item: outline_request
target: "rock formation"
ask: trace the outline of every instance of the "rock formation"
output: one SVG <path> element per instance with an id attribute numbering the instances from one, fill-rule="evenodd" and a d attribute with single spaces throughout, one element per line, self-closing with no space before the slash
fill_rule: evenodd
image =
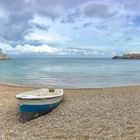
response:
<path id="1" fill-rule="evenodd" d="M 6 60 L 10 59 L 8 55 L 2 52 L 1 48 L 0 51 L 0 60 Z"/>
<path id="2" fill-rule="evenodd" d="M 140 53 L 126 53 L 128 54 L 124 54 L 121 56 L 115 56 L 111 58 L 113 59 L 140 59 Z"/>

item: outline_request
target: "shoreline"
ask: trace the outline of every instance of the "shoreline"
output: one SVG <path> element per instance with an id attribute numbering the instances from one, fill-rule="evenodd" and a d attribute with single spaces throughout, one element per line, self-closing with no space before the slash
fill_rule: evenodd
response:
<path id="1" fill-rule="evenodd" d="M 5 85 L 0 84 L 0 125 L 1 123 L 0 132 L 0 139 L 4 140 L 15 139 L 21 140 L 25 139 L 28 140 L 32 139 L 36 140 L 40 139 L 55 140 L 60 139 L 64 140 L 82 139 L 80 140 L 91 139 L 106 139 L 110 140 L 127 139 L 140 139 L 140 92 L 140 85 L 134 86 L 129 86 L 106 88 L 97 88 L 75 89 L 64 89 L 64 99 L 60 105 L 55 109 L 51 112 L 34 120 L 28 122 L 24 124 L 19 122 L 19 118 L 18 103 L 15 97 L 18 93 L 36 89 L 38 87 L 31 87 L 16 85 Z"/>
<path id="2" fill-rule="evenodd" d="M 92 90 L 97 89 L 106 89 L 115 88 L 119 88 L 134 87 L 139 87 L 140 85 L 140 84 L 126 84 L 128 85 L 123 85 L 109 86 L 95 87 L 76 87 L 78 88 L 74 87 L 63 87 L 63 89 L 68 90 L 81 90 L 84 89 L 82 90 L 90 89 L 94 89 Z M 41 86 L 32 84 L 32 85 L 19 84 L 9 83 L 1 83 L 0 81 L 0 86 L 5 86 L 16 87 L 31 88 L 36 88 L 34 89 L 43 88 L 55 88 L 53 89 L 58 88 L 60 87 L 54 87 L 56 86 L 52 87 L 54 86 L 42 86 L 44 85 Z M 60 88 L 62 88 L 61 86 Z"/>

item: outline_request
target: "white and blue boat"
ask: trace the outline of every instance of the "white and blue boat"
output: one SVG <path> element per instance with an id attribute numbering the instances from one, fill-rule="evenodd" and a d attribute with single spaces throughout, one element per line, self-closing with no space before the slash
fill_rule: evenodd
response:
<path id="1" fill-rule="evenodd" d="M 21 116 L 21 121 L 24 122 L 31 120 L 45 114 L 50 111 L 57 107 L 59 105 L 63 98 L 63 89 L 51 89 L 41 88 L 43 89 L 39 89 L 31 91 L 26 92 L 16 95 L 17 100 L 18 98 L 19 104 L 19 109 Z"/>

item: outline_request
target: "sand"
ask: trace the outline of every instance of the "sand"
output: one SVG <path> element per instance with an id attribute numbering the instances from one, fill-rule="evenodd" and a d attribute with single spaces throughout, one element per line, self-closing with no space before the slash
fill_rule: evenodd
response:
<path id="1" fill-rule="evenodd" d="M 18 112 L 17 101 L 15 98 L 16 94 L 21 92 L 28 91 L 34 89 L 29 87 L 12 86 L 6 85 L 0 85 L 0 140 L 62 140 L 68 139 L 77 140 L 124 140 L 140 140 L 140 86 L 118 87 L 114 88 L 86 89 L 68 89 L 64 90 L 65 95 L 63 102 L 54 110 L 48 114 L 31 121 L 23 124 L 18 120 L 19 116 Z"/>

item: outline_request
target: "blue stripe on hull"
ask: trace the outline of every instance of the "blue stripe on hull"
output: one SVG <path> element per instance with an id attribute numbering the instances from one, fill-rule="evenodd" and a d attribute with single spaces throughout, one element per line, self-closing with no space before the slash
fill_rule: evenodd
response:
<path id="1" fill-rule="evenodd" d="M 28 105 L 24 104 L 19 106 L 21 112 L 46 112 L 50 111 L 58 106 L 60 102 L 56 102 L 58 103 L 49 104 L 41 105 Z"/>

